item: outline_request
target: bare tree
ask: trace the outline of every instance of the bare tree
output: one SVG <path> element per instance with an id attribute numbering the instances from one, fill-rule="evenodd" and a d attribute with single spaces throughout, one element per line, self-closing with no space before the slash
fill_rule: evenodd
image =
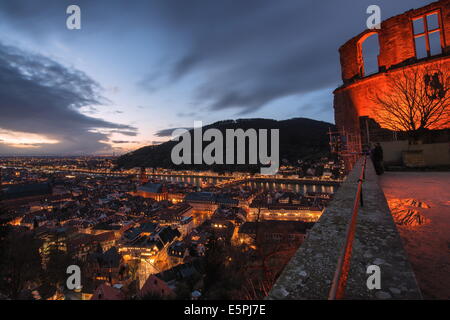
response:
<path id="1" fill-rule="evenodd" d="M 391 130 L 408 132 L 412 138 L 417 139 L 422 133 L 428 129 L 440 129 L 447 128 L 450 123 L 450 76 L 448 64 L 439 64 L 432 67 L 429 66 L 425 67 L 418 66 L 409 68 L 405 68 L 397 74 L 390 77 L 388 81 L 387 90 L 383 92 L 378 92 L 371 95 L 370 99 L 375 103 L 376 107 L 374 112 L 376 121 L 383 127 Z"/>

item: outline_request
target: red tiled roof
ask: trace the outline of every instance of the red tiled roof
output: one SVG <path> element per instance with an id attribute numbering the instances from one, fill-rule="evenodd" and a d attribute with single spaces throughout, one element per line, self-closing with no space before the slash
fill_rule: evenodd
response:
<path id="1" fill-rule="evenodd" d="M 125 299 L 125 295 L 118 289 L 110 286 L 105 283 L 103 283 L 95 290 L 91 299 L 92 300 L 123 300 Z"/>
<path id="2" fill-rule="evenodd" d="M 154 275 L 150 275 L 142 287 L 139 293 L 139 296 L 143 297 L 144 296 L 152 293 L 160 295 L 165 296 L 173 294 L 173 292 L 171 288 L 165 282 Z"/>

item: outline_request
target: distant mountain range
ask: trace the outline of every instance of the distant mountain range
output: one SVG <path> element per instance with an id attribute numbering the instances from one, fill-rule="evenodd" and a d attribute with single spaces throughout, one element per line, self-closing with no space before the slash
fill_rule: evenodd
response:
<path id="1" fill-rule="evenodd" d="M 220 121 L 203 127 L 203 132 L 208 129 L 215 128 L 221 131 L 225 138 L 225 129 L 243 129 L 244 131 L 248 129 L 279 129 L 280 157 L 280 161 L 294 163 L 298 160 L 313 160 L 329 154 L 328 136 L 327 133 L 329 129 L 334 130 L 335 125 L 326 122 L 303 118 L 295 118 L 280 121 L 269 119 L 244 119 Z M 146 167 L 151 167 L 170 168 L 184 170 L 194 169 L 199 170 L 213 170 L 217 172 L 226 171 L 240 171 L 255 172 L 259 169 L 259 165 L 239 165 L 215 164 L 209 166 L 205 164 L 201 165 L 190 165 L 186 164 L 174 165 L 171 160 L 171 150 L 179 141 L 168 141 L 161 144 L 143 147 L 134 151 L 123 155 L 117 159 L 117 166 L 121 168 Z M 210 143 L 211 142 L 203 142 L 203 148 Z M 193 129 L 190 129 L 191 136 L 193 136 Z"/>

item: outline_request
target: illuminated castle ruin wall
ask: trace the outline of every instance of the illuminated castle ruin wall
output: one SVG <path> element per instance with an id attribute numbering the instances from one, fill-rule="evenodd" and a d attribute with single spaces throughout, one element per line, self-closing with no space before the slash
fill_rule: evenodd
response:
<path id="1" fill-rule="evenodd" d="M 421 68 L 439 65 L 440 67 L 450 68 L 450 0 L 441 0 L 418 9 L 411 10 L 383 21 L 380 29 L 367 30 L 346 42 L 339 50 L 343 85 L 334 91 L 334 105 L 336 126 L 341 130 L 360 133 L 359 122 L 359 117 L 364 116 L 374 117 L 374 105 L 370 98 L 374 91 L 382 92 L 386 89 L 390 77 L 394 77 L 407 68 L 415 66 Z M 370 75 L 365 75 L 362 45 L 367 39 L 376 34 L 378 38 L 379 51 L 378 60 L 378 72 Z M 425 46 L 426 52 L 422 56 L 417 48 L 422 42 Z M 417 30 L 416 24 L 424 24 L 423 32 Z"/>

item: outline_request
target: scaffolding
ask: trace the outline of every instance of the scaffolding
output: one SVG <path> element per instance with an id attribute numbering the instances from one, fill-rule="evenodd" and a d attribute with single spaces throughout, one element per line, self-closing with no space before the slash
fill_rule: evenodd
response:
<path id="1" fill-rule="evenodd" d="M 346 131 L 344 127 L 342 130 L 332 131 L 330 127 L 328 132 L 330 149 L 331 153 L 337 155 L 339 159 L 343 161 L 345 167 L 345 171 L 347 172 L 351 171 L 354 165 L 361 155 L 363 151 L 361 140 L 361 134 L 350 131 Z"/>

